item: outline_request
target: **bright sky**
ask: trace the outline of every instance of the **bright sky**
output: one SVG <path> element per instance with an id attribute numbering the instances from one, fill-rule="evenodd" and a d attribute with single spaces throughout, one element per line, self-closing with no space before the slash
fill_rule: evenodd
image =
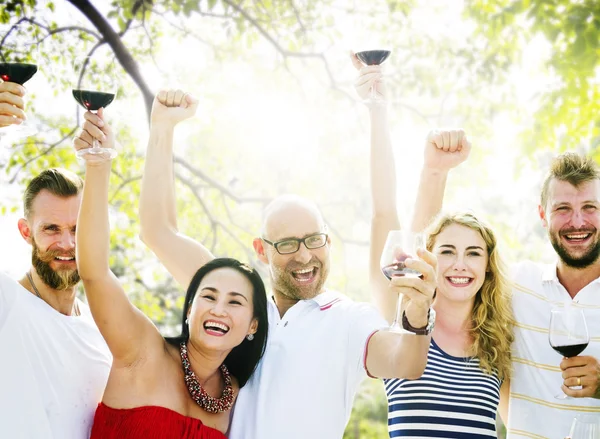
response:
<path id="1" fill-rule="evenodd" d="M 343 124 L 354 110 L 348 106 L 348 113 L 319 105 L 323 86 L 323 71 L 298 78 L 299 88 L 289 89 L 287 74 L 272 68 L 276 61 L 271 46 L 259 46 L 254 53 L 265 69 L 250 71 L 230 61 L 221 71 L 209 63 L 211 49 L 192 40 L 163 43 L 163 51 L 157 56 L 168 75 L 157 72 L 153 66 L 143 66 L 143 71 L 153 89 L 169 83 L 179 84 L 202 100 L 196 119 L 183 125 L 176 135 L 183 140 L 191 135 L 196 136 L 206 127 L 214 127 L 217 137 L 226 135 L 233 153 L 246 153 L 245 148 L 252 138 L 252 158 L 266 169 L 275 169 L 283 178 L 298 167 L 298 159 L 289 160 L 300 152 L 303 158 L 319 156 L 329 124 Z M 511 226 L 518 232 L 537 221 L 536 212 L 537 199 L 536 186 L 542 176 L 533 171 L 526 172 L 517 180 L 513 179 L 514 165 L 518 155 L 516 135 L 523 126 L 501 114 L 494 119 L 494 137 L 487 139 L 472 138 L 474 148 L 485 152 L 480 170 L 463 165 L 453 173 L 447 198 L 449 207 L 478 207 L 487 200 L 499 197 L 524 208 L 515 208 Z M 422 160 L 422 146 L 427 130 L 423 127 L 400 123 L 392 127 L 392 139 L 402 139 L 402 150 L 396 152 L 397 166 L 405 186 L 399 193 L 401 206 L 411 206 Z M 433 37 L 437 33 L 458 38 L 467 37 L 470 30 L 461 17 L 461 2 L 453 0 L 423 2 L 413 14 L 414 25 L 426 29 Z M 541 39 L 530 44 L 523 58 L 523 63 L 511 71 L 521 105 L 525 111 L 532 111 L 533 95 L 544 88 L 547 78 L 540 76 L 542 62 L 547 53 L 547 46 Z M 30 262 L 30 248 L 23 242 L 16 227 L 20 212 L 0 216 L 0 241 L 5 249 L 0 255 L 0 269 L 16 276 L 21 275 Z M 351 86 L 354 76 L 351 66 L 344 64 L 349 49 L 357 49 L 365 40 L 365 30 L 357 30 L 354 23 L 340 23 L 336 26 L 340 37 L 327 49 L 334 67 L 344 66 L 333 74 L 345 83 L 347 93 L 354 95 Z M 134 137 L 138 137 L 140 150 L 145 148 L 147 132 L 146 117 L 139 100 L 132 108 L 132 101 L 122 102 L 117 99 L 109 109 L 112 117 L 130 126 Z M 40 99 L 54 99 L 53 108 L 69 108 L 64 113 L 72 115 L 72 99 L 68 96 L 51 96 L 42 74 L 38 74 L 26 85 Z M 345 156 L 358 160 L 366 154 L 368 143 L 368 131 L 365 127 L 361 136 L 353 139 L 344 139 Z M 487 184 L 483 187 L 461 188 L 460 199 L 452 186 L 452 180 L 465 181 L 471 173 L 487 173 Z M 5 175 L 0 175 L 0 198 L 20 199 L 14 187 L 8 187 Z M 363 235 L 367 224 L 356 224 L 356 234 Z M 360 109 L 362 121 L 366 128 L 368 120 L 366 109 Z M 236 175 L 212 176 L 225 183 Z M 184 146 L 176 144 L 176 153 L 186 155 Z M 406 219 L 409 210 L 403 209 L 401 215 Z M 203 142 L 210 142 L 211 138 L 201 137 Z"/>

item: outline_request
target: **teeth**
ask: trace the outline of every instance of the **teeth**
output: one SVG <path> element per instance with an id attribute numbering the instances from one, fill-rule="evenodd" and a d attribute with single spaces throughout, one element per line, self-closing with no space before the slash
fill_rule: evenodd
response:
<path id="1" fill-rule="evenodd" d="M 294 273 L 301 274 L 306 274 L 311 272 L 314 270 L 311 268 L 307 269 L 294 271 Z"/>
<path id="2" fill-rule="evenodd" d="M 470 280 L 470 278 L 462 277 L 451 277 L 448 279 L 452 282 L 450 283 L 463 284 L 467 284 Z"/>
<path id="3" fill-rule="evenodd" d="M 586 233 L 586 234 L 568 235 L 564 235 L 569 239 L 584 239 L 590 235 Z"/>
<path id="4" fill-rule="evenodd" d="M 229 330 L 229 327 L 223 324 L 216 322 L 209 322 L 205 323 L 205 328 L 215 328 L 220 329 L 226 332 Z"/>
<path id="5" fill-rule="evenodd" d="M 55 258 L 63 261 L 70 261 L 75 259 L 72 257 L 64 257 L 58 256 Z"/>

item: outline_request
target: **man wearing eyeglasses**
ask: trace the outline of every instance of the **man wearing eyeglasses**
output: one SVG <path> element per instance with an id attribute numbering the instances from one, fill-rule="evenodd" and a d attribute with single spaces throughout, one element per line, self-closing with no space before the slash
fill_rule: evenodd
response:
<path id="1" fill-rule="evenodd" d="M 350 414 L 354 397 L 360 382 L 368 375 L 381 378 L 418 378 L 424 370 L 433 322 L 430 306 L 435 288 L 435 257 L 426 251 L 418 253 L 422 260 L 406 261 L 406 265 L 423 273 L 423 278 L 394 278 L 390 294 L 401 292 L 407 297 L 405 327 L 418 335 L 379 331 L 389 325 L 370 304 L 356 303 L 339 293 L 325 288 L 330 266 L 330 252 L 331 242 L 321 213 L 313 203 L 296 196 L 283 196 L 274 200 L 266 209 L 260 236 L 253 243 L 258 259 L 267 265 L 271 280 L 272 298 L 269 304 L 269 333 L 266 351 L 255 372 L 238 394 L 229 439 L 341 439 Z M 172 138 L 175 125 L 194 113 L 187 108 L 185 94 L 178 91 L 165 101 L 173 103 L 154 108 L 142 188 L 140 210 L 142 238 L 161 260 L 181 285 L 186 288 L 197 269 L 213 257 L 206 247 L 180 234 L 176 226 L 173 174 Z"/>

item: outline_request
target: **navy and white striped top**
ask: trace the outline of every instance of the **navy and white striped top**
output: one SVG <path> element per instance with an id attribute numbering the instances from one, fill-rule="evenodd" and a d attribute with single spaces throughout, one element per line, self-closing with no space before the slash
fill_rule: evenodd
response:
<path id="1" fill-rule="evenodd" d="M 453 357 L 442 351 L 432 339 L 428 355 L 428 361 L 423 376 L 417 380 L 397 379 L 384 379 L 386 393 L 388 398 L 388 425 L 390 438 L 400 437 L 417 438 L 463 438 L 467 439 L 486 438 L 496 438 L 496 411 L 499 403 L 501 382 L 496 374 L 490 375 L 483 372 L 479 367 L 479 359 L 472 357 Z"/>

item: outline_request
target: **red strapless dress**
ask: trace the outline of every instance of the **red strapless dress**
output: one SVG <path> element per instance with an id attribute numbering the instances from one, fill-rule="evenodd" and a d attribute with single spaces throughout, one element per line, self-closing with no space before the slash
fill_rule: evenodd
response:
<path id="1" fill-rule="evenodd" d="M 156 406 L 145 406 L 128 409 L 115 409 L 100 403 L 96 411 L 90 439 L 227 439 L 223 433 L 215 429 L 206 426 L 199 420 L 185 416 L 167 408 Z"/>

